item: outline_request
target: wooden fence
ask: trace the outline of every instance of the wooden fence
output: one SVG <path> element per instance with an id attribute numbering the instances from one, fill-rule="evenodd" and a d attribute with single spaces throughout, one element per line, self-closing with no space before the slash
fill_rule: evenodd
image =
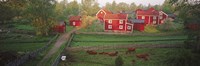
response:
<path id="1" fill-rule="evenodd" d="M 65 54 L 63 54 L 64 50 L 63 48 L 63 51 L 59 54 L 54 62 L 53 62 L 52 66 L 57 66 L 59 63 L 61 59 L 61 56 Z M 74 37 L 74 33 L 70 34 L 70 37 L 67 41 L 65 48 L 68 47 L 70 47 L 70 45 Z"/>
<path id="2" fill-rule="evenodd" d="M 47 49 L 50 45 L 51 43 L 52 45 L 52 42 L 59 36 L 57 35 L 53 38 L 44 46 L 43 47 L 31 52 L 26 54 L 23 56 L 17 59 L 6 64 L 5 66 L 18 66 L 33 58 L 37 57 L 38 54 Z"/>

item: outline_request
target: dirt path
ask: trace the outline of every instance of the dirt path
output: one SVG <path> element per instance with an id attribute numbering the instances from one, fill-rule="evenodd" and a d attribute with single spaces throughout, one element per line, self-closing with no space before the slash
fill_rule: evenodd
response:
<path id="1" fill-rule="evenodd" d="M 176 48 L 184 46 L 181 44 L 130 44 L 128 45 L 123 45 L 109 46 L 90 46 L 76 47 L 69 47 L 65 50 L 74 51 L 79 51 L 94 50 L 98 50 L 113 49 L 127 48 L 131 47 L 142 48 Z"/>
<path id="2" fill-rule="evenodd" d="M 43 66 L 42 63 L 52 56 L 52 55 L 58 51 L 62 44 L 65 44 L 63 43 L 67 41 L 65 40 L 68 40 L 71 34 L 75 32 L 77 29 L 74 29 L 70 31 L 71 32 L 65 33 L 63 34 L 59 36 L 59 37 L 56 41 L 54 45 L 50 50 L 38 64 L 37 66 Z"/>

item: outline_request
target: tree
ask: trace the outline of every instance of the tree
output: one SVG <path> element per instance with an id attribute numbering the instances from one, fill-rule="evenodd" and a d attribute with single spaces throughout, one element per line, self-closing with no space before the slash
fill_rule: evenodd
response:
<path id="1" fill-rule="evenodd" d="M 173 13 L 174 10 L 174 6 L 171 6 L 170 4 L 170 0 L 165 0 L 162 6 L 162 10 L 167 13 Z"/>
<path id="2" fill-rule="evenodd" d="M 50 29 L 54 24 L 54 22 L 56 22 L 54 17 L 55 13 L 55 1 L 53 0 L 29 0 L 28 3 L 26 10 L 26 16 L 31 19 L 32 24 L 35 28 L 36 31 L 36 35 L 48 35 L 48 33 Z"/>
<path id="3" fill-rule="evenodd" d="M 67 8 L 68 3 L 67 0 L 64 0 L 59 3 L 56 3 L 55 5 L 56 19 L 59 20 L 65 20 L 67 17 L 66 11 L 65 11 Z"/>
<path id="4" fill-rule="evenodd" d="M 82 1 L 81 4 L 81 15 L 85 15 L 94 16 L 100 8 L 99 8 L 98 4 L 99 5 L 97 1 L 95 0 L 80 0 Z"/>
<path id="5" fill-rule="evenodd" d="M 129 10 L 129 4 L 123 2 L 119 2 L 121 3 L 117 4 L 117 9 L 118 7 L 117 11 L 125 11 Z"/>
<path id="6" fill-rule="evenodd" d="M 186 25 L 193 23 L 199 26 L 200 26 L 200 14 L 199 16 L 200 12 L 200 1 L 198 0 L 170 0 L 170 2 L 174 7 L 175 5 L 175 10 L 178 14 L 180 19 L 181 18 L 184 22 L 186 28 L 188 26 Z M 200 28 L 200 27 L 196 28 L 197 29 L 199 30 L 194 31 L 190 29 L 186 30 L 186 31 L 188 35 L 188 39 L 195 39 L 195 40 L 188 43 L 189 44 L 193 43 L 192 44 L 195 46 L 191 47 L 195 50 L 193 51 L 200 53 L 200 30 L 199 32 Z"/>
<path id="7" fill-rule="evenodd" d="M 130 4 L 130 9 L 131 11 L 135 11 L 137 8 L 137 6 L 134 2 Z"/>
<path id="8" fill-rule="evenodd" d="M 23 10 L 25 9 L 26 1 L 27 0 L 0 0 L 0 15 L 1 13 L 0 19 L 0 23 L 4 23 L 5 21 L 9 21 L 16 17 L 22 16 Z"/>

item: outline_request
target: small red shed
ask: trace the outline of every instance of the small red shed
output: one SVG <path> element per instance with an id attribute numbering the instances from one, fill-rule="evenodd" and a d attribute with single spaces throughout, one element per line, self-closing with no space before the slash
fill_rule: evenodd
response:
<path id="1" fill-rule="evenodd" d="M 61 21 L 57 23 L 53 28 L 53 30 L 60 33 L 64 33 L 66 30 L 66 22 L 65 21 Z"/>
<path id="2" fill-rule="evenodd" d="M 144 20 L 138 19 L 134 19 L 130 21 L 134 24 L 133 30 L 144 31 L 145 26 L 144 22 L 145 24 Z"/>
<path id="3" fill-rule="evenodd" d="M 70 24 L 70 26 L 76 26 L 74 27 L 81 26 L 82 21 L 81 20 L 81 16 L 70 16 L 69 20 Z"/>
<path id="4" fill-rule="evenodd" d="M 102 22 L 103 22 L 104 16 L 107 14 L 114 14 L 112 12 L 105 9 L 102 9 L 98 11 L 96 15 L 96 16 L 98 19 L 99 20 Z"/>

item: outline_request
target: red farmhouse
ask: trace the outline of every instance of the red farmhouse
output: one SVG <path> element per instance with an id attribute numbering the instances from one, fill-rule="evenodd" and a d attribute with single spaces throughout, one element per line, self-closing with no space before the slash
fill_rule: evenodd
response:
<path id="1" fill-rule="evenodd" d="M 132 32 L 133 28 L 133 24 L 129 23 L 128 22 L 128 14 L 106 14 L 104 17 L 104 30 L 106 31 L 121 32 Z"/>
<path id="2" fill-rule="evenodd" d="M 97 18 L 102 22 L 103 22 L 104 16 L 107 14 L 113 14 L 113 13 L 105 9 L 102 9 L 98 11 L 96 15 Z"/>
<path id="3" fill-rule="evenodd" d="M 76 26 L 74 27 L 81 26 L 82 21 L 81 20 L 81 16 L 72 16 L 69 18 L 70 26 Z"/>
<path id="4" fill-rule="evenodd" d="M 64 33 L 66 28 L 66 22 L 65 21 L 61 21 L 57 23 L 53 28 L 53 30 L 60 33 Z"/>
<path id="5" fill-rule="evenodd" d="M 145 10 L 137 9 L 136 12 L 136 19 L 144 19 L 145 26 L 147 24 L 151 24 L 155 25 L 164 23 L 164 20 L 169 16 L 167 14 L 162 11 L 155 10 L 154 8 L 149 8 L 151 9 Z"/>

